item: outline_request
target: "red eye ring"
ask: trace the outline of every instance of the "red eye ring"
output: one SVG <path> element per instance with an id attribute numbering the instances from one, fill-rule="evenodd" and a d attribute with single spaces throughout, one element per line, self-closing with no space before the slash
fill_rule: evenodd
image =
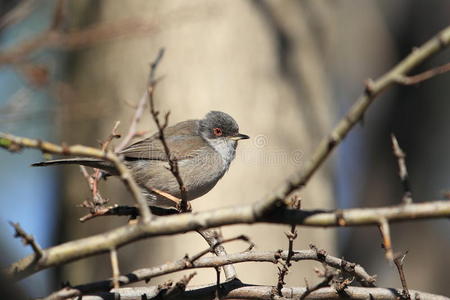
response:
<path id="1" fill-rule="evenodd" d="M 223 133 L 221 128 L 214 128 L 213 130 L 213 134 L 216 136 L 222 136 Z"/>

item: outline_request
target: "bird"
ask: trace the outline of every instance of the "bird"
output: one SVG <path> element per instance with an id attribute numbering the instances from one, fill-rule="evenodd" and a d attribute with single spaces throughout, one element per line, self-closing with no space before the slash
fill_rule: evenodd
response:
<path id="1" fill-rule="evenodd" d="M 226 173 L 235 157 L 238 140 L 249 139 L 248 135 L 240 133 L 238 124 L 229 114 L 219 111 L 210 111 L 201 120 L 187 120 L 163 129 L 165 141 L 169 149 L 171 159 L 177 162 L 179 174 L 185 187 L 187 200 L 191 201 L 208 193 Z M 169 161 L 159 134 L 155 133 L 150 137 L 134 142 L 117 153 L 131 173 L 146 199 L 149 206 L 164 208 L 174 207 L 174 202 L 156 191 L 162 191 L 181 200 L 180 186 L 169 167 Z M 82 165 L 100 169 L 108 176 L 119 175 L 118 171 L 110 161 L 91 158 L 70 158 L 45 161 L 32 164 L 33 167 L 69 164 Z"/>

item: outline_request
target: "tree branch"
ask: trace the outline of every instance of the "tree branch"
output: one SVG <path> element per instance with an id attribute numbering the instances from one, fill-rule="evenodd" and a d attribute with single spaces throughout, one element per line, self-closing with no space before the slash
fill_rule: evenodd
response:
<path id="1" fill-rule="evenodd" d="M 119 157 L 111 151 L 108 150 L 104 151 L 100 149 L 78 145 L 69 146 L 65 145 L 60 146 L 55 144 L 39 140 L 26 138 L 22 137 L 18 137 L 0 132 L 0 147 L 8 150 L 11 152 L 16 152 L 24 148 L 32 148 L 39 149 L 44 153 L 56 154 L 68 156 L 78 156 L 102 159 L 112 162 L 120 174 L 120 178 L 128 189 L 137 203 L 140 211 L 142 222 L 149 222 L 151 219 L 151 213 L 145 198 L 142 193 L 127 167 L 124 165 Z"/>
<path id="2" fill-rule="evenodd" d="M 403 186 L 404 194 L 402 200 L 403 204 L 408 204 L 412 202 L 412 194 L 409 179 L 408 173 L 406 165 L 406 161 L 405 159 L 406 155 L 402 149 L 401 148 L 394 134 L 391 134 L 391 141 L 392 145 L 393 153 L 396 158 L 398 163 L 399 175 L 401 181 Z"/>
<path id="3" fill-rule="evenodd" d="M 355 124 L 359 122 L 370 105 L 377 96 L 397 82 L 400 77 L 405 75 L 414 68 L 430 57 L 450 44 L 450 26 L 440 32 L 434 37 L 420 47 L 414 49 L 414 51 L 389 71 L 375 81 L 369 79 L 366 84 L 365 92 L 359 97 L 346 114 L 338 123 L 328 136 L 324 137 L 317 147 L 311 159 L 300 172 L 291 178 L 278 189 L 276 193 L 266 201 L 275 201 L 284 199 L 295 190 L 304 187 L 312 176 L 322 164 L 329 155 L 342 141 Z"/>
<path id="4" fill-rule="evenodd" d="M 259 299 L 268 300 L 273 299 L 272 291 L 276 287 L 270 286 L 251 285 L 243 283 L 236 279 L 230 282 L 221 283 L 222 299 Z M 402 289 L 386 288 L 376 288 L 356 287 L 350 286 L 345 289 L 345 299 L 372 299 L 397 300 L 402 294 Z M 114 290 L 109 293 L 101 293 L 96 296 L 83 296 L 83 300 L 115 299 L 126 296 L 130 299 L 141 299 L 142 295 L 146 294 L 146 299 L 157 299 L 159 288 L 155 286 L 132 288 L 123 288 Z M 208 286 L 187 288 L 184 293 L 177 295 L 177 299 L 182 300 L 211 300 L 216 298 L 216 283 Z M 315 299 L 320 300 L 325 299 L 334 300 L 343 299 L 342 293 L 332 287 L 324 287 L 310 293 L 307 298 L 311 300 Z M 306 288 L 302 287 L 282 288 L 282 299 L 298 299 L 306 292 Z M 448 300 L 447 297 L 427 293 L 418 291 L 410 290 L 411 294 L 417 299 L 426 300 Z"/>
<path id="5" fill-rule="evenodd" d="M 248 252 L 243 252 L 213 257 L 203 257 L 198 259 L 191 264 L 186 264 L 186 259 L 184 258 L 155 267 L 140 269 L 119 277 L 119 281 L 121 286 L 145 280 L 147 281 L 155 277 L 184 270 L 202 268 L 216 268 L 237 263 L 252 262 L 262 262 L 277 263 L 281 260 L 286 260 L 289 254 L 288 251 L 252 251 Z M 295 261 L 312 260 L 320 262 L 355 277 L 362 286 L 369 287 L 375 287 L 375 277 L 368 274 L 362 266 L 327 254 L 321 255 L 317 250 L 294 250 L 290 261 Z M 90 292 L 107 291 L 113 288 L 113 279 L 100 281 L 76 286 L 72 288 L 83 294 Z"/>
<path id="6" fill-rule="evenodd" d="M 337 211 L 301 211 L 289 209 L 282 207 L 274 207 L 269 215 L 260 211 L 268 208 L 259 206 L 258 203 L 218 209 L 190 214 L 169 215 L 163 218 L 155 218 L 151 223 L 126 225 L 101 234 L 68 242 L 43 250 L 47 260 L 37 265 L 33 264 L 33 256 L 26 257 L 8 267 L 6 273 L 17 279 L 23 278 L 41 270 L 85 257 L 106 252 L 113 247 L 120 247 L 140 239 L 164 235 L 168 235 L 203 229 L 235 224 L 271 223 L 282 224 L 294 224 L 313 227 L 335 227 L 373 225 L 378 226 L 380 218 L 384 218 L 390 222 L 395 222 L 421 219 L 444 218 L 450 217 L 450 201 L 435 201 L 426 203 L 413 203 L 407 206 L 403 205 L 375 208 L 350 209 Z"/>

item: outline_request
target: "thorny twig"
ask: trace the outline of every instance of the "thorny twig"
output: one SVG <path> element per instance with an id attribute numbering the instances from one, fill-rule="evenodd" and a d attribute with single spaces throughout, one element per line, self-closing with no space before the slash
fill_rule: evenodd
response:
<path id="1" fill-rule="evenodd" d="M 139 101 L 135 110 L 135 112 L 128 131 L 124 138 L 121 142 L 116 148 L 115 146 L 115 152 L 117 153 L 124 149 L 133 138 L 140 135 L 137 131 L 137 126 L 141 119 L 145 110 L 145 108 L 148 102 L 147 100 L 148 96 L 148 94 L 147 90 L 146 90 Z"/>
<path id="2" fill-rule="evenodd" d="M 184 292 L 188 284 L 191 280 L 191 279 L 198 273 L 194 272 L 187 275 L 185 276 L 173 285 L 171 283 L 169 289 L 162 289 L 159 294 L 158 296 L 161 296 L 161 298 L 168 299 L 177 299 L 177 298 L 180 294 Z"/>
<path id="3" fill-rule="evenodd" d="M 94 168 L 94 172 L 91 174 L 89 174 L 85 166 L 80 166 L 81 171 L 87 182 L 92 195 L 92 201 L 85 201 L 80 205 L 90 209 L 90 213 L 80 218 L 81 223 L 82 222 L 103 214 L 99 212 L 105 211 L 104 204 L 108 203 L 108 199 L 103 198 L 100 192 L 98 187 L 98 183 L 101 177 L 102 172 L 100 169 Z M 105 140 L 100 142 L 100 146 L 102 151 L 107 151 L 109 146 L 113 139 L 118 138 L 121 136 L 117 131 L 118 126 L 120 125 L 120 121 L 116 121 L 110 134 Z"/>
<path id="4" fill-rule="evenodd" d="M 134 271 L 128 274 L 120 276 L 120 285 L 123 286 L 141 281 L 148 281 L 155 277 L 180 271 L 198 268 L 215 268 L 238 263 L 251 262 L 261 262 L 276 263 L 281 259 L 286 260 L 289 251 L 251 251 L 249 252 L 243 252 L 228 254 L 221 256 L 201 257 L 190 265 L 186 263 L 186 258 L 184 258 L 153 267 L 140 269 Z M 337 257 L 325 253 L 325 251 L 314 248 L 311 250 L 295 250 L 293 255 L 290 261 L 296 261 L 311 260 L 320 262 L 349 275 L 357 280 L 361 286 L 368 287 L 375 287 L 375 277 L 368 274 L 362 266 L 349 262 Z M 84 294 L 89 292 L 98 291 L 107 291 L 113 287 L 113 279 L 106 280 L 75 286 L 74 288 L 80 291 Z M 227 279 L 227 283 L 233 280 Z"/>
<path id="5" fill-rule="evenodd" d="M 394 262 L 396 266 L 399 273 L 400 278 L 403 290 L 402 297 L 404 299 L 410 300 L 411 299 L 406 280 L 403 268 L 403 263 L 407 253 L 407 250 L 406 252 L 397 254 L 394 259 Z"/>
<path id="6" fill-rule="evenodd" d="M 66 156 L 76 156 L 96 158 L 109 161 L 112 163 L 119 173 L 119 177 L 133 196 L 138 205 L 142 222 L 148 222 L 151 220 L 152 216 L 146 200 L 136 182 L 132 176 L 129 170 L 118 156 L 109 150 L 103 151 L 100 149 L 79 145 L 68 146 L 66 145 L 58 145 L 40 140 L 14 136 L 0 132 L 0 146 L 11 152 L 15 152 L 19 151 L 23 148 L 32 148 L 41 150 L 44 153 L 65 155 Z"/>
<path id="7" fill-rule="evenodd" d="M 382 246 L 385 251 L 385 255 L 386 257 L 389 261 L 393 261 L 394 257 L 392 243 L 390 232 L 389 224 L 387 220 L 385 218 L 381 218 L 379 221 L 379 225 L 378 227 L 383 241 Z"/>
<path id="8" fill-rule="evenodd" d="M 278 295 L 282 295 L 281 293 L 282 289 L 285 284 L 284 280 L 292 264 L 291 263 L 291 259 L 294 253 L 293 251 L 293 247 L 294 241 L 297 237 L 297 234 L 296 225 L 291 225 L 291 229 L 289 233 L 285 233 L 287 238 L 288 238 L 288 255 L 285 262 L 283 263 L 281 269 L 280 267 L 278 268 L 279 272 L 277 286 L 277 291 Z M 301 199 L 294 195 L 292 202 L 290 206 L 294 209 L 300 209 L 301 207 Z"/>
<path id="9" fill-rule="evenodd" d="M 163 47 L 159 52 L 157 57 L 151 65 L 151 69 L 150 74 L 148 85 L 148 94 L 150 107 L 150 111 L 154 121 L 158 129 L 159 137 L 164 149 L 169 164 L 170 170 L 175 178 L 178 184 L 180 189 L 181 201 L 180 206 L 180 210 L 184 212 L 188 211 L 187 192 L 180 174 L 176 158 L 172 156 L 165 137 L 164 130 L 168 125 L 168 119 L 170 112 L 165 113 L 164 121 L 162 124 L 159 118 L 159 111 L 156 110 L 154 104 L 154 90 L 157 83 L 155 77 L 156 69 L 160 62 L 162 58 L 164 53 Z"/>
<path id="10" fill-rule="evenodd" d="M 110 256 L 112 268 L 113 280 L 113 284 L 114 288 L 119 288 L 120 286 L 119 276 L 120 276 L 119 264 L 118 260 L 117 251 L 114 247 L 110 251 Z"/>
<path id="11" fill-rule="evenodd" d="M 30 245 L 33 250 L 35 254 L 35 260 L 36 260 L 40 259 L 43 255 L 43 250 L 35 240 L 33 236 L 26 233 L 21 227 L 19 223 L 15 223 L 10 221 L 10 225 L 15 229 L 15 237 L 20 237 L 24 245 Z"/>
<path id="12" fill-rule="evenodd" d="M 231 238 L 225 239 L 219 239 L 215 244 L 191 257 L 186 257 L 186 261 L 191 265 L 197 260 L 203 256 L 211 252 L 214 252 L 214 249 L 220 245 L 231 242 L 239 240 L 249 243 L 250 247 L 254 245 L 247 236 L 243 235 L 239 235 L 239 236 Z"/>
<path id="13" fill-rule="evenodd" d="M 433 77 L 450 71 L 450 63 L 447 63 L 447 64 L 440 66 L 434 68 L 421 73 L 416 75 L 406 76 L 399 76 L 396 80 L 397 83 L 405 85 L 414 85 L 429 79 Z"/>
<path id="14" fill-rule="evenodd" d="M 210 247 L 214 246 L 214 253 L 218 256 L 224 256 L 228 255 L 228 254 L 224 246 L 220 244 L 216 245 L 223 239 L 220 227 L 216 230 L 213 229 L 199 230 L 196 231 L 203 237 Z M 233 279 L 236 278 L 237 274 L 235 269 L 233 265 L 229 264 L 230 265 L 224 265 L 223 267 L 225 278 L 228 282 Z"/>
<path id="15" fill-rule="evenodd" d="M 220 298 L 221 300 L 220 283 L 220 268 L 218 267 L 213 268 L 215 269 L 216 273 L 216 290 L 215 299 L 219 300 Z"/>
<path id="16" fill-rule="evenodd" d="M 315 291 L 316 291 L 324 287 L 327 287 L 331 285 L 331 281 L 332 281 L 335 274 L 332 273 L 328 271 L 328 270 L 325 265 L 324 268 L 324 272 L 321 274 L 316 268 L 316 272 L 319 276 L 324 278 L 323 280 L 312 287 L 309 287 L 309 285 L 305 277 L 305 283 L 306 291 L 301 295 L 300 300 L 302 300 Z"/>
<path id="17" fill-rule="evenodd" d="M 403 186 L 404 194 L 402 200 L 403 203 L 406 204 L 412 203 L 412 194 L 409 179 L 405 158 L 407 156 L 401 148 L 394 134 L 391 134 L 391 138 L 393 153 L 395 157 L 396 157 L 398 162 L 399 176 L 401 180 Z"/>

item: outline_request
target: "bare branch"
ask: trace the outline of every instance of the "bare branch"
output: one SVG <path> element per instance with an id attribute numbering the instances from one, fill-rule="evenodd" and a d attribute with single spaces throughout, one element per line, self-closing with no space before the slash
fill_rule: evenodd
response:
<path id="1" fill-rule="evenodd" d="M 293 251 L 293 247 L 294 241 L 297 237 L 297 234 L 296 225 L 291 225 L 291 229 L 289 233 L 285 233 L 287 238 L 288 238 L 288 254 L 287 258 L 285 262 L 279 270 L 279 274 L 278 278 L 277 289 L 278 295 L 281 295 L 282 288 L 284 287 L 285 283 L 284 279 L 288 272 L 291 265 L 291 259 L 294 253 Z M 290 208 L 299 210 L 301 207 L 301 199 L 299 199 L 295 194 L 292 201 Z"/>
<path id="2" fill-rule="evenodd" d="M 271 286 L 252 285 L 243 283 L 236 279 L 230 282 L 221 283 L 221 289 L 226 297 L 226 299 L 271 299 L 272 291 L 275 287 Z M 396 300 L 401 296 L 402 290 L 393 288 L 369 288 L 348 286 L 345 290 L 345 299 L 373 299 Z M 158 299 L 159 292 L 159 288 L 154 286 L 149 287 L 131 288 L 126 288 L 115 290 L 109 293 L 102 293 L 101 296 L 108 299 L 112 299 L 129 297 L 129 299 L 140 299 L 145 293 L 146 299 Z M 205 286 L 189 288 L 183 293 L 176 296 L 178 300 L 192 300 L 196 299 L 209 300 L 215 299 L 216 295 L 216 284 Z M 320 300 L 324 299 L 335 300 L 340 300 L 344 297 L 333 287 L 325 287 L 317 290 L 308 295 L 307 299 L 314 300 Z M 282 290 L 283 299 L 298 299 L 306 292 L 306 288 L 302 287 L 289 287 Z M 448 297 L 417 291 L 410 291 L 417 299 L 426 300 L 448 300 Z M 88 296 L 82 298 L 87 300 L 100 298 L 90 298 Z"/>
<path id="3" fill-rule="evenodd" d="M 15 237 L 20 237 L 24 245 L 30 245 L 33 250 L 35 254 L 35 260 L 39 260 L 43 255 L 43 251 L 41 247 L 37 243 L 32 235 L 28 235 L 21 227 L 19 223 L 9 222 L 11 226 L 15 229 Z"/>
<path id="4" fill-rule="evenodd" d="M 435 76 L 443 74 L 450 71 L 450 63 L 447 63 L 447 64 L 431 69 L 416 75 L 410 76 L 399 76 L 396 80 L 397 83 L 404 85 L 414 85 L 429 79 Z"/>
<path id="5" fill-rule="evenodd" d="M 426 203 L 413 203 L 407 206 L 403 205 L 375 208 L 364 208 L 340 210 L 338 215 L 335 211 L 320 211 L 294 210 L 283 207 L 273 207 L 269 212 L 267 207 L 261 206 L 257 203 L 217 209 L 212 211 L 198 212 L 194 214 L 171 215 L 163 218 L 156 218 L 150 223 L 123 226 L 98 235 L 80 239 L 49 248 L 45 250 L 46 260 L 37 266 L 33 264 L 33 257 L 28 256 L 9 266 L 5 272 L 17 279 L 23 278 L 43 269 L 53 266 L 63 264 L 81 258 L 109 251 L 113 247 L 118 248 L 139 239 L 185 232 L 234 224 L 268 223 L 285 224 L 292 224 L 316 227 L 334 227 L 372 225 L 379 226 L 380 218 L 384 218 L 389 222 L 395 222 L 421 219 L 444 218 L 450 217 L 450 201 L 435 201 Z M 0 145 L 3 143 L 0 134 Z M 339 219 L 343 220 L 340 224 Z"/>
<path id="6" fill-rule="evenodd" d="M 149 222 L 151 219 L 151 213 L 145 198 L 142 193 L 127 167 L 123 163 L 119 157 L 109 150 L 104 151 L 100 149 L 78 145 L 68 146 L 63 144 L 62 146 L 39 140 L 31 139 L 22 137 L 18 137 L 0 132 L 0 147 L 4 148 L 12 152 L 16 152 L 24 148 L 32 148 L 39 149 L 44 153 L 58 154 L 68 156 L 77 156 L 97 158 L 107 160 L 113 163 L 120 175 L 120 178 L 133 196 L 137 203 L 140 211 L 142 222 Z"/>
<path id="7" fill-rule="evenodd" d="M 121 287 L 122 286 L 141 281 L 147 281 L 155 277 L 184 270 L 202 268 L 216 268 L 237 263 L 252 262 L 262 262 L 277 263 L 280 259 L 286 260 L 288 255 L 288 251 L 251 251 L 211 257 L 203 257 L 198 259 L 190 265 L 186 263 L 186 259 L 184 258 L 155 267 L 136 270 L 128 274 L 119 277 Z M 375 280 L 374 276 L 370 276 L 361 266 L 327 254 L 323 256 L 316 250 L 295 250 L 293 255 L 290 261 L 295 261 L 312 260 L 324 263 L 329 266 L 340 270 L 355 277 L 362 286 L 369 287 L 375 286 Z M 113 280 L 110 279 L 101 281 L 77 286 L 73 287 L 84 294 L 88 292 L 101 291 L 107 291 L 113 287 Z"/>
<path id="8" fill-rule="evenodd" d="M 215 246 L 214 249 L 214 253 L 218 256 L 224 256 L 228 255 L 223 245 L 219 244 L 220 239 L 222 238 L 220 230 L 220 228 L 218 230 L 210 229 L 204 230 L 200 230 L 196 231 L 206 240 L 210 247 Z M 235 278 L 236 278 L 237 274 L 235 269 L 233 265 L 229 264 L 230 265 L 224 265 L 223 267 L 226 280 L 231 280 Z"/>
<path id="9" fill-rule="evenodd" d="M 113 284 L 114 288 L 118 288 L 120 287 L 120 283 L 119 279 L 120 273 L 118 260 L 117 251 L 114 247 L 110 251 L 110 256 L 112 268 L 113 277 Z"/>
<path id="10" fill-rule="evenodd" d="M 188 263 L 192 264 L 197 260 L 207 254 L 214 251 L 219 245 L 222 245 L 226 243 L 235 241 L 240 240 L 247 242 L 251 245 L 254 245 L 247 236 L 243 235 L 239 235 L 239 236 L 231 238 L 218 240 L 217 243 L 216 243 L 212 245 L 208 248 L 202 251 L 191 257 L 187 258 Z"/>
<path id="11" fill-rule="evenodd" d="M 20 1 L 16 6 L 6 13 L 0 18 L 0 30 L 4 29 L 3 28 L 13 24 L 19 22 L 27 17 L 33 9 L 33 8 L 35 4 L 36 0 L 27 0 L 25 1 Z"/>
<path id="12" fill-rule="evenodd" d="M 156 110 L 154 104 L 154 92 L 157 81 L 155 79 L 156 70 L 162 58 L 165 50 L 161 48 L 156 59 L 151 65 L 148 87 L 148 93 L 150 109 L 150 112 L 157 127 L 159 135 L 159 138 L 162 144 L 169 164 L 170 170 L 176 180 L 178 184 L 180 189 L 181 201 L 180 209 L 184 212 L 188 211 L 187 193 L 183 181 L 179 172 L 178 163 L 176 158 L 172 157 L 171 152 L 167 144 L 165 137 L 164 130 L 168 124 L 168 119 L 170 112 L 166 112 L 164 120 L 162 124 L 159 118 L 159 111 Z"/>
<path id="13" fill-rule="evenodd" d="M 397 159 L 399 171 L 399 176 L 403 185 L 404 193 L 402 200 L 403 204 L 408 204 L 412 202 L 412 194 L 410 186 L 408 173 L 405 159 L 406 155 L 402 149 L 401 148 L 394 134 L 391 134 L 391 139 L 393 151 L 394 155 Z"/>
<path id="14" fill-rule="evenodd" d="M 400 278 L 403 289 L 402 295 L 404 300 L 405 299 L 410 300 L 411 298 L 407 285 L 406 279 L 404 274 L 403 265 L 404 260 L 406 256 L 407 252 L 403 252 L 405 253 L 400 253 L 395 256 L 394 261 L 395 264 L 399 273 Z"/>
<path id="15" fill-rule="evenodd" d="M 399 76 L 403 76 L 427 59 L 450 44 L 450 26 L 440 32 L 434 37 L 420 47 L 415 48 L 413 52 L 400 62 L 392 69 L 376 80 L 367 80 L 365 91 L 352 106 L 344 117 L 338 123 L 328 136 L 324 137 L 315 150 L 310 160 L 300 172 L 291 178 L 278 189 L 276 193 L 265 201 L 279 201 L 284 199 L 292 192 L 305 186 L 311 177 L 335 148 L 339 145 L 353 127 L 356 124 L 362 119 L 365 112 L 376 97 L 384 91 L 395 84 L 398 80 Z"/>
<path id="16" fill-rule="evenodd" d="M 392 244 L 390 233 L 390 230 L 388 222 L 385 218 L 381 218 L 378 227 L 383 240 L 383 244 L 382 245 L 385 251 L 386 259 L 387 259 L 392 262 L 394 258 Z"/>

